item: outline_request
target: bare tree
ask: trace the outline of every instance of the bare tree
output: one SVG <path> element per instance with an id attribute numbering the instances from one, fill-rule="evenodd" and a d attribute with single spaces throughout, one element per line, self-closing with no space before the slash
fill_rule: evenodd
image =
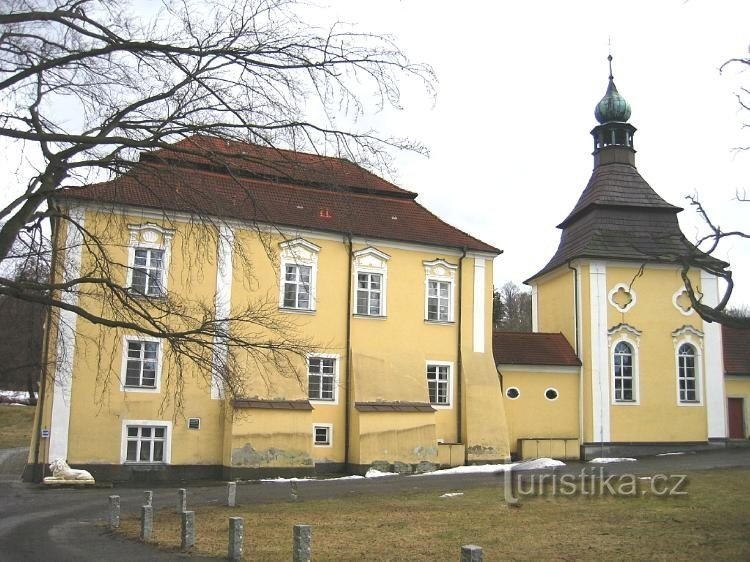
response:
<path id="1" fill-rule="evenodd" d="M 22 231 L 50 240 L 53 279 L 0 277 L 0 295 L 44 305 L 60 323 L 59 311 L 68 311 L 84 321 L 109 329 L 125 329 L 164 340 L 175 361 L 191 363 L 201 372 L 218 371 L 229 394 L 241 393 L 238 361 L 254 361 L 261 371 L 269 368 L 294 377 L 294 360 L 310 348 L 268 301 L 256 301 L 227 317 L 217 317 L 213 308 L 181 294 L 157 299 L 134 294 L 114 272 L 126 266 L 113 258 L 101 233 L 89 230 L 67 212 L 66 197 L 81 186 L 147 167 L 147 161 L 135 162 L 139 151 L 165 149 L 178 158 L 200 158 L 231 174 L 235 169 L 259 163 L 234 153 L 230 162 L 223 152 L 176 141 L 200 135 L 339 156 L 374 165 L 388 165 L 387 149 L 424 150 L 408 140 L 381 137 L 369 130 L 344 130 L 335 123 L 354 120 L 369 110 L 399 105 L 401 79 L 414 79 L 431 93 L 434 77 L 429 66 L 411 63 L 389 37 L 359 32 L 339 22 L 324 30 L 305 25 L 293 0 L 250 0 L 165 3 L 159 12 L 141 17 L 127 1 L 114 3 L 103 0 L 6 0 L 0 9 L 0 142 L 18 142 L 31 165 L 18 167 L 25 187 L 0 213 L 0 271 Z M 77 276 L 64 276 L 64 246 L 71 232 L 91 257 Z M 205 249 L 217 248 L 222 218 L 208 215 L 197 203 L 191 215 L 193 223 L 214 238 L 205 242 Z M 78 304 L 88 295 L 102 306 L 89 308 Z M 227 354 L 215 354 L 217 341 L 223 342 Z"/>
<path id="2" fill-rule="evenodd" d="M 524 290 L 513 282 L 509 281 L 493 292 L 493 325 L 495 329 L 507 331 L 524 332 L 531 332 L 532 328 L 531 313 L 532 315 L 531 293 Z"/>

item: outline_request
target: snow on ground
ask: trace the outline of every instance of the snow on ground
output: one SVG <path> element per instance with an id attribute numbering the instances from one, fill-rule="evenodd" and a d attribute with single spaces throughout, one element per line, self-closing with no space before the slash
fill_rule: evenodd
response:
<path id="1" fill-rule="evenodd" d="M 377 478 L 381 477 L 394 476 L 398 475 L 397 473 L 385 472 L 370 468 L 367 472 L 365 476 L 353 475 L 331 478 L 294 477 L 290 478 L 276 478 L 260 479 L 261 482 L 281 483 L 296 482 L 321 481 L 322 480 L 358 480 L 368 478 Z"/>
<path id="2" fill-rule="evenodd" d="M 598 464 L 616 463 L 621 462 L 634 462 L 638 460 L 635 458 L 629 458 L 625 457 L 623 458 L 595 458 L 589 461 L 589 463 Z"/>
<path id="3" fill-rule="evenodd" d="M 462 496 L 465 494 L 462 492 L 448 492 L 450 493 L 445 493 L 438 497 L 443 498 L 449 498 Z"/>
<path id="4" fill-rule="evenodd" d="M 509 470 L 532 470 L 562 466 L 566 466 L 564 462 L 548 458 L 541 458 L 533 460 L 500 465 L 496 464 L 476 465 L 461 466 L 448 469 L 438 470 L 414 476 L 448 475 L 455 474 L 487 474 L 503 472 Z"/>
<path id="5" fill-rule="evenodd" d="M 682 455 L 687 454 L 684 452 L 668 452 L 659 454 L 655 455 L 657 456 L 665 456 L 678 455 Z"/>
<path id="6" fill-rule="evenodd" d="M 14 404 L 21 405 L 28 405 L 29 401 L 29 393 L 26 391 L 4 390 L 0 390 L 0 403 Z"/>
<path id="7" fill-rule="evenodd" d="M 370 468 L 367 472 L 365 476 L 367 478 L 376 478 L 390 476 L 395 476 L 399 474 L 391 472 L 385 472 Z"/>

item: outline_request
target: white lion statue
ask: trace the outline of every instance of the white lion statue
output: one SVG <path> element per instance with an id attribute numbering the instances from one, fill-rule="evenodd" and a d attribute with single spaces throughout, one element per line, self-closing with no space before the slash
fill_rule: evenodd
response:
<path id="1" fill-rule="evenodd" d="M 68 481 L 88 481 L 93 482 L 94 480 L 92 476 L 88 471 L 79 469 L 72 469 L 65 460 L 58 458 L 50 463 L 50 468 L 53 474 L 52 477 L 45 478 L 45 481 L 65 482 Z"/>

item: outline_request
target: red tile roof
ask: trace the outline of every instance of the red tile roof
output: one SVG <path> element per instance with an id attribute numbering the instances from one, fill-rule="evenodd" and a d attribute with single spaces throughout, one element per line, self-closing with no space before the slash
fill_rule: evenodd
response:
<path id="1" fill-rule="evenodd" d="M 415 201 L 417 194 L 400 188 L 346 160 L 272 149 L 207 137 L 192 137 L 165 149 L 142 154 L 140 161 L 131 171 L 111 181 L 63 191 L 63 198 L 108 204 L 137 206 L 275 225 L 349 234 L 359 236 L 466 249 L 497 254 L 501 251 L 444 222 Z"/>
<path id="2" fill-rule="evenodd" d="M 725 375 L 745 375 L 750 376 L 750 330 L 743 330 L 722 326 L 723 355 Z"/>
<path id="3" fill-rule="evenodd" d="M 493 351 L 496 364 L 525 365 L 581 366 L 581 363 L 566 338 L 560 333 L 530 333 L 494 331 L 493 336 Z"/>

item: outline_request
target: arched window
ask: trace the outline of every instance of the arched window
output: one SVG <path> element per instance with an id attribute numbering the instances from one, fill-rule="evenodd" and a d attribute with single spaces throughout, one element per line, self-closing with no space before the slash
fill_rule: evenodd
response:
<path id="1" fill-rule="evenodd" d="M 686 343 L 680 346 L 678 350 L 678 377 L 679 399 L 680 403 L 699 402 L 698 394 L 696 358 L 697 354 L 696 349 L 693 345 Z"/>
<path id="2" fill-rule="evenodd" d="M 631 402 L 635 401 L 635 383 L 634 360 L 634 354 L 632 346 L 628 343 L 624 341 L 619 341 L 614 348 L 613 364 L 614 380 L 614 395 L 616 402 Z"/>

